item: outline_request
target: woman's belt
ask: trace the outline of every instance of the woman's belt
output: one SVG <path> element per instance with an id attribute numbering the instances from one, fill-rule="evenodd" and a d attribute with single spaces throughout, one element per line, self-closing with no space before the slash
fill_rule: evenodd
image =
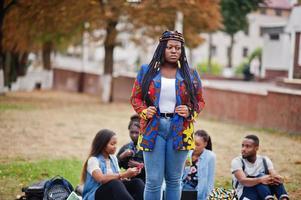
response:
<path id="1" fill-rule="evenodd" d="M 169 118 L 170 118 L 174 117 L 175 113 L 160 113 L 160 117 Z"/>

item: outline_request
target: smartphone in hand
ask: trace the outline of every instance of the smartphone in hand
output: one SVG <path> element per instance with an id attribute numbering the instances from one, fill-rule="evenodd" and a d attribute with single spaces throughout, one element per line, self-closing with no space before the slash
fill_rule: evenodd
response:
<path id="1" fill-rule="evenodd" d="M 138 163 L 140 164 L 136 167 L 140 170 L 143 168 L 144 168 L 144 163 Z"/>

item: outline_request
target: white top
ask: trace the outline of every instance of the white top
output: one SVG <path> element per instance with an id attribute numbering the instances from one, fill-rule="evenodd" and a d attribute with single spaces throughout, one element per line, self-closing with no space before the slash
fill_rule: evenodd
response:
<path id="1" fill-rule="evenodd" d="M 263 156 L 257 155 L 256 161 L 254 163 L 250 163 L 248 160 L 244 159 L 243 160 L 245 167 L 244 174 L 245 172 L 246 176 L 257 176 L 265 171 L 263 161 Z M 243 157 L 239 156 L 235 158 L 234 158 L 231 163 L 231 172 L 233 175 L 234 185 L 234 187 L 237 181 L 237 180 L 234 175 L 234 172 L 238 170 L 242 170 L 242 164 L 241 160 L 242 158 Z M 239 199 L 242 194 L 244 186 L 239 183 L 237 189 L 236 189 Z M 268 169 L 269 170 L 273 169 L 274 168 L 272 162 L 268 157 L 264 156 L 265 157 Z"/>
<path id="2" fill-rule="evenodd" d="M 101 170 L 99 166 L 100 166 L 97 157 L 93 157 L 93 156 L 89 158 L 87 164 L 87 171 L 91 176 L 93 171 L 99 169 L 97 170 Z M 106 159 L 106 164 L 107 174 L 113 174 L 113 171 L 111 165 L 110 159 Z"/>
<path id="3" fill-rule="evenodd" d="M 177 79 L 172 79 L 166 78 L 162 76 L 161 79 L 161 88 L 160 95 L 159 108 L 161 113 L 174 113 L 176 102 L 176 95 L 175 80 Z"/>
<path id="4" fill-rule="evenodd" d="M 92 175 L 92 173 L 93 171 L 98 169 L 101 170 L 99 166 L 99 162 L 97 158 L 95 157 L 91 157 L 88 159 L 87 166 L 87 170 L 90 175 Z"/>
<path id="5" fill-rule="evenodd" d="M 106 159 L 106 166 L 107 174 L 113 174 L 113 171 L 111 165 L 110 159 Z"/>

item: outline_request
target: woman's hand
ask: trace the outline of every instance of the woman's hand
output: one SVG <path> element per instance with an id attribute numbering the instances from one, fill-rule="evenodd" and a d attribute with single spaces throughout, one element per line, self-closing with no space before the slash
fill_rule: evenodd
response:
<path id="1" fill-rule="evenodd" d="M 137 167 L 141 164 L 138 162 L 133 160 L 129 160 L 128 165 L 130 167 Z"/>
<path id="2" fill-rule="evenodd" d="M 175 112 L 176 113 L 181 116 L 186 118 L 190 115 L 189 111 L 188 106 L 184 105 L 180 105 L 176 107 Z"/>
<path id="3" fill-rule="evenodd" d="M 124 176 L 126 178 L 130 178 L 136 176 L 140 173 L 140 170 L 136 167 L 132 168 L 128 168 L 125 173 Z"/>
<path id="4" fill-rule="evenodd" d="M 146 115 L 147 119 L 149 119 L 153 118 L 154 114 L 158 111 L 157 110 L 154 106 L 150 106 L 147 108 Z"/>

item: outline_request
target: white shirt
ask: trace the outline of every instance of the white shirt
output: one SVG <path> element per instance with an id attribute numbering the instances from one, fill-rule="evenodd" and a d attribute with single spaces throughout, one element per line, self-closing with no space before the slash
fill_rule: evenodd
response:
<path id="1" fill-rule="evenodd" d="M 159 108 L 161 113 L 174 113 L 176 102 L 176 95 L 175 80 L 177 79 L 172 79 L 166 78 L 162 76 L 161 79 L 161 87 L 159 104 Z"/>
<path id="2" fill-rule="evenodd" d="M 248 160 L 244 159 L 243 160 L 243 161 L 245 165 L 244 174 L 245 172 L 246 176 L 257 176 L 265 171 L 263 161 L 263 156 L 257 155 L 256 161 L 254 163 L 250 163 Z M 233 178 L 234 182 L 234 186 L 236 184 L 237 180 L 235 176 L 234 177 L 234 172 L 238 170 L 242 170 L 242 164 L 241 160 L 242 158 L 243 157 L 239 156 L 235 158 L 234 158 L 231 163 L 231 171 Z M 244 186 L 239 183 L 237 189 L 236 189 L 239 199 L 242 194 Z M 266 160 L 268 169 L 269 170 L 273 169 L 273 165 L 271 160 L 268 157 L 264 156 Z"/>
<path id="3" fill-rule="evenodd" d="M 93 171 L 98 169 L 101 170 L 99 164 L 99 162 L 97 158 L 92 156 L 92 157 L 89 158 L 87 164 L 87 170 L 90 175 L 92 175 L 92 173 Z"/>
<path id="4" fill-rule="evenodd" d="M 97 170 L 101 170 L 100 167 L 99 161 L 98 161 L 97 157 L 96 157 L 93 156 L 89 158 L 87 164 L 87 171 L 91 176 L 93 171 L 99 169 Z M 113 171 L 111 165 L 110 159 L 106 159 L 106 164 L 107 174 L 113 174 Z"/>

